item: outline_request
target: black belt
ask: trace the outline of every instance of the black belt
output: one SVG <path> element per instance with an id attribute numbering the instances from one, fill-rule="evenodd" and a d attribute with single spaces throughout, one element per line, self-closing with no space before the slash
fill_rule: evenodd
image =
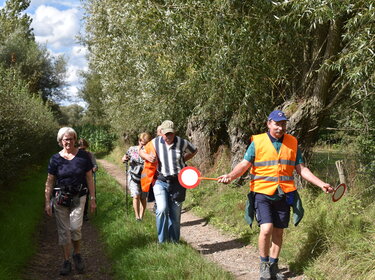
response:
<path id="1" fill-rule="evenodd" d="M 169 183 L 172 182 L 176 182 L 178 179 L 178 175 L 173 175 L 165 176 L 161 174 L 159 174 L 157 178 L 158 180 Z"/>

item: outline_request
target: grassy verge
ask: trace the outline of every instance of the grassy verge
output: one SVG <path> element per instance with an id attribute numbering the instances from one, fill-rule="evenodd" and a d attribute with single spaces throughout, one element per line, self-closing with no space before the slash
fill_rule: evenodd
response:
<path id="1" fill-rule="evenodd" d="M 331 149 L 316 150 L 308 163 L 309 168 L 318 176 L 333 185 L 338 184 L 338 175 L 335 165 L 335 161 L 341 159 L 345 160 L 349 190 L 343 199 L 334 204 L 328 195 L 322 193 L 319 189 L 305 183 L 299 191 L 302 198 L 305 210 L 305 217 L 297 228 L 292 225 L 285 232 L 283 248 L 280 258 L 283 264 L 289 264 L 292 270 L 304 274 L 307 279 L 375 279 L 375 224 L 374 220 L 375 210 L 375 204 L 372 199 L 375 194 L 373 178 L 367 178 L 360 173 L 354 156 L 347 151 Z M 184 205 L 200 216 L 207 219 L 210 223 L 221 229 L 237 236 L 245 242 L 250 243 L 256 247 L 259 230 L 255 223 L 251 230 L 244 220 L 243 215 L 246 199 L 246 195 L 249 190 L 248 181 L 240 186 L 234 184 L 223 185 L 208 181 L 202 181 L 198 187 L 187 192 L 187 199 Z M 203 176 L 214 177 L 230 171 L 230 164 L 229 153 L 224 149 L 217 157 L 214 168 Z M 122 156 L 118 153 L 107 159 L 116 161 Z"/>
<path id="2" fill-rule="evenodd" d="M 92 220 L 99 229 L 101 233 L 101 237 L 107 246 L 107 252 L 112 260 L 114 273 L 116 279 L 214 279 L 234 279 L 231 275 L 214 264 L 210 263 L 201 257 L 196 251 L 186 244 L 168 244 L 158 245 L 157 240 L 154 216 L 150 213 L 146 213 L 145 218 L 142 222 L 136 222 L 129 198 L 128 205 L 125 205 L 125 196 L 117 182 L 111 177 L 101 170 L 100 170 L 97 177 L 97 190 L 98 212 L 96 217 Z"/>
<path id="3" fill-rule="evenodd" d="M 374 220 L 375 204 L 371 198 L 375 196 L 375 191 L 373 187 L 373 178 L 366 179 L 358 173 L 358 167 L 351 156 L 341 151 L 333 150 L 317 150 L 308 164 L 310 169 L 317 175 L 333 185 L 338 184 L 338 174 L 334 162 L 339 159 L 344 159 L 346 165 L 349 189 L 345 197 L 337 203 L 333 203 L 328 195 L 322 193 L 318 188 L 305 184 L 299 191 L 303 201 L 306 215 L 297 228 L 292 225 L 285 232 L 283 248 L 280 258 L 282 263 L 289 264 L 292 270 L 303 274 L 309 279 L 375 279 L 375 241 L 375 225 Z M 259 230 L 256 224 L 251 230 L 244 220 L 243 215 L 247 192 L 249 191 L 248 181 L 241 186 L 233 184 L 225 186 L 215 183 L 202 181 L 198 187 L 188 192 L 187 199 L 185 206 L 191 208 L 200 216 L 208 219 L 210 223 L 243 239 L 245 243 L 250 243 L 256 247 Z M 214 177 L 230 171 L 230 160 L 224 151 L 216 162 L 215 168 L 209 173 L 204 175 L 208 177 Z"/>
<path id="4" fill-rule="evenodd" d="M 0 240 L 1 247 L 0 254 L 0 279 L 20 279 L 19 274 L 23 267 L 34 253 L 37 245 L 34 238 L 34 234 L 37 226 L 42 216 L 44 203 L 44 186 L 46 178 L 46 172 L 45 168 L 40 167 L 27 176 L 28 177 L 16 184 L 8 187 L 8 190 L 0 190 L 0 225 L 1 223 Z"/>

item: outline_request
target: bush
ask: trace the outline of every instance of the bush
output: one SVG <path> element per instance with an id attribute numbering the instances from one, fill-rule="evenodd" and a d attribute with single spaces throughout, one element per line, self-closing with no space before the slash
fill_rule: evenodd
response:
<path id="1" fill-rule="evenodd" d="M 89 148 L 92 152 L 99 153 L 106 153 L 112 150 L 113 146 L 113 142 L 117 139 L 117 136 L 111 132 L 108 126 L 98 126 L 86 124 L 85 125 L 74 127 L 77 133 L 79 138 L 83 138 L 87 140 L 90 146 Z"/>
<path id="2" fill-rule="evenodd" d="M 0 168 L 0 187 L 8 180 L 14 178 L 25 168 L 31 164 L 38 162 L 53 148 L 56 147 L 56 135 L 58 127 L 51 112 L 43 103 L 40 97 L 29 93 L 26 83 L 20 79 L 19 73 L 13 69 L 6 70 L 0 66 L 0 159 L 1 163 Z"/>

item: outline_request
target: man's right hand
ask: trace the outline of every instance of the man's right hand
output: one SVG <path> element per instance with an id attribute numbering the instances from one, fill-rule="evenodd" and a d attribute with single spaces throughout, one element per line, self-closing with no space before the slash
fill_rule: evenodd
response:
<path id="1" fill-rule="evenodd" d="M 156 161 L 156 155 L 154 154 L 145 154 L 144 156 L 146 160 L 152 163 Z"/>
<path id="2" fill-rule="evenodd" d="M 45 207 L 45 211 L 48 216 L 52 216 L 52 208 L 49 201 L 48 204 L 46 201 Z"/>

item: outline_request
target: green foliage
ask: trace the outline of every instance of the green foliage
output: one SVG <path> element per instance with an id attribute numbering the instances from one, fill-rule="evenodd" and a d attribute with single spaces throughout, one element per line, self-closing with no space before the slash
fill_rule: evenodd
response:
<path id="1" fill-rule="evenodd" d="M 337 115 L 341 121 L 348 119 L 342 114 L 334 114 L 341 108 L 336 104 L 345 104 L 345 108 L 355 103 L 359 112 L 370 103 L 368 97 L 373 94 L 374 74 L 373 48 L 374 44 L 374 9 L 372 4 L 365 0 L 337 0 L 328 2 L 303 0 L 295 1 L 225 1 L 178 0 L 160 1 L 102 1 L 90 0 L 85 3 L 86 15 L 86 36 L 81 39 L 88 46 L 90 63 L 83 95 L 89 105 L 88 111 L 105 119 L 118 134 L 134 135 L 143 130 L 152 131 L 165 119 L 172 119 L 177 124 L 180 134 L 184 133 L 189 119 L 203 125 L 210 135 L 219 135 L 221 142 L 226 144 L 232 141 L 228 133 L 233 127 L 246 136 L 263 130 L 265 116 L 275 107 L 285 105 L 290 115 L 304 109 L 300 122 L 291 122 L 294 134 L 300 134 L 300 142 L 317 132 L 322 125 L 321 121 L 332 115 Z M 305 141 L 309 146 L 315 141 Z"/>
<path id="2" fill-rule="evenodd" d="M 62 115 L 62 117 L 59 121 L 60 124 L 64 126 L 74 126 L 79 125 L 82 121 L 82 120 L 84 113 L 84 108 L 81 106 L 77 104 L 71 104 L 73 105 L 64 106 L 60 106 L 60 110 Z"/>
<path id="3" fill-rule="evenodd" d="M 61 88 L 64 84 L 66 62 L 62 56 L 55 58 L 51 57 L 46 48 L 38 45 L 35 41 L 30 25 L 30 18 L 25 14 L 22 15 L 23 10 L 29 6 L 29 1 L 12 0 L 7 2 L 5 7 L 0 10 L 0 38 L 3 38 L 0 42 L 0 64 L 7 68 L 18 68 L 21 78 L 26 81 L 29 89 L 30 93 L 34 94 L 39 93 L 44 101 L 50 98 L 58 99 L 62 97 Z"/>
<path id="4" fill-rule="evenodd" d="M 230 274 L 204 259 L 193 249 L 186 244 L 165 244 L 161 246 L 157 244 L 157 237 L 154 216 L 146 213 L 145 218 L 142 223 L 136 222 L 134 218 L 134 213 L 128 210 L 132 209 L 130 199 L 125 206 L 125 196 L 123 191 L 117 183 L 100 169 L 98 175 L 97 201 L 99 206 L 97 215 L 92 220 L 97 226 L 106 245 L 107 251 L 112 260 L 114 272 L 116 279 L 219 279 L 234 279 Z"/>
<path id="5" fill-rule="evenodd" d="M 95 73 L 86 72 L 88 73 L 81 73 L 84 80 L 84 85 L 82 89 L 81 89 L 79 93 L 82 99 L 86 101 L 87 104 L 89 104 L 88 109 L 86 110 L 82 120 L 83 123 L 88 123 L 96 125 L 102 125 L 106 124 L 107 119 L 104 112 L 103 107 L 105 95 L 103 93 L 100 81 L 100 74 Z"/>
<path id="6" fill-rule="evenodd" d="M 117 135 L 113 134 L 108 126 L 98 126 L 87 124 L 83 125 L 74 127 L 77 133 L 79 138 L 84 138 L 89 142 L 89 146 L 90 151 L 97 153 L 106 153 L 112 150 L 114 141 L 117 139 Z"/>
<path id="7" fill-rule="evenodd" d="M 31 164 L 38 163 L 43 157 L 40 156 L 50 153 L 51 149 L 56 147 L 56 135 L 58 128 L 51 111 L 46 107 L 38 96 L 31 96 L 25 82 L 23 82 L 18 71 L 14 69 L 6 70 L 0 67 L 0 160 L 2 163 L 0 166 L 0 186 L 9 179 L 21 175 L 18 173 Z"/>
<path id="8" fill-rule="evenodd" d="M 45 166 L 41 168 L 33 166 L 33 170 L 29 169 L 29 173 L 25 177 L 25 173 L 17 175 L 22 177 L 23 180 L 15 185 L 6 185 L 5 188 L 0 189 L 0 202 L 2 206 L 0 210 L 0 221 L 1 225 L 0 238 L 0 279 L 5 280 L 23 279 L 21 275 L 24 266 L 36 251 L 36 244 L 34 236 L 37 226 L 43 213 L 44 198 L 43 194 L 46 177 Z"/>
<path id="9" fill-rule="evenodd" d="M 274 102 L 281 103 L 279 97 L 288 94 L 283 90 L 286 79 L 281 70 L 290 67 L 276 61 L 291 61 L 283 55 L 279 55 L 278 51 L 283 49 L 273 46 L 280 40 L 271 36 L 265 36 L 260 27 L 269 28 L 276 19 L 264 13 L 271 6 L 267 2 L 259 1 L 256 6 L 236 4 L 226 1 L 209 2 L 205 1 L 169 1 L 164 5 L 150 1 L 126 1 L 126 4 L 115 1 L 88 1 L 86 6 L 87 12 L 87 37 L 83 39 L 90 49 L 90 68 L 92 72 L 100 74 L 101 91 L 99 97 L 103 105 L 102 109 L 112 126 L 120 133 L 124 132 L 128 135 L 136 134 L 141 130 L 154 131 L 156 126 L 166 118 L 174 120 L 182 134 L 186 127 L 186 121 L 190 115 L 198 115 L 207 126 L 207 130 L 217 131 L 227 124 L 234 114 L 243 116 L 249 114 L 253 117 L 262 117 L 274 106 Z M 251 124 L 253 129 L 259 129 L 260 124 L 253 120 Z M 249 127 L 245 117 L 245 121 L 236 122 L 244 127 Z M 94 95 L 96 91 L 84 93 Z M 93 98 L 89 99 L 89 110 Z M 275 95 L 267 94 L 275 90 Z M 255 13 L 260 18 L 253 18 Z"/>

